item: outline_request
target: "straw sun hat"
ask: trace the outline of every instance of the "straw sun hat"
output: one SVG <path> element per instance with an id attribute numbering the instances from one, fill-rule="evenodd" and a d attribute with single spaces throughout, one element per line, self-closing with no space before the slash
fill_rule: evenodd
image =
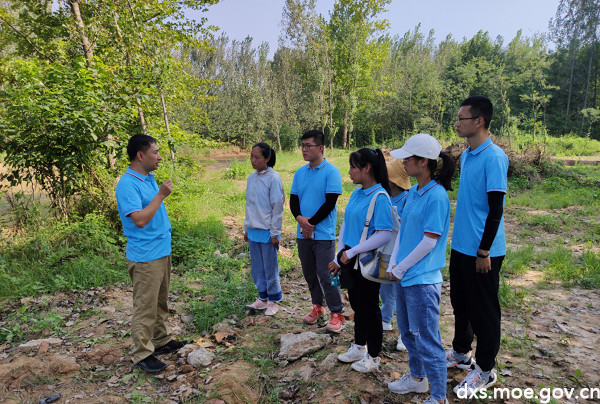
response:
<path id="1" fill-rule="evenodd" d="M 388 176 L 390 181 L 399 187 L 407 190 L 411 188 L 410 180 L 405 170 L 401 159 L 395 159 L 394 161 L 386 163 L 387 168 L 388 172 Z"/>

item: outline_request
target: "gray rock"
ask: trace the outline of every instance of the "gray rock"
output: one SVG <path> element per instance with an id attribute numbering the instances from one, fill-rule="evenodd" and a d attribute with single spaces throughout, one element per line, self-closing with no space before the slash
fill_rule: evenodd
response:
<path id="1" fill-rule="evenodd" d="M 318 368 L 322 371 L 329 371 L 333 369 L 337 364 L 337 354 L 333 353 L 330 353 L 318 366 Z"/>
<path id="2" fill-rule="evenodd" d="M 192 323 L 194 320 L 194 316 L 190 314 L 185 314 L 181 316 L 181 318 L 182 322 L 186 324 Z"/>
<path id="3" fill-rule="evenodd" d="M 214 353 L 210 352 L 203 348 L 194 351 L 189 354 L 187 358 L 188 363 L 196 368 L 209 365 L 215 357 Z"/>
<path id="4" fill-rule="evenodd" d="M 323 348 L 327 344 L 331 342 L 331 337 L 327 334 L 317 334 L 313 332 L 305 332 L 300 334 L 293 334 L 289 333 L 282 336 L 281 339 L 281 348 L 279 354 L 279 358 L 286 360 L 293 361 Z"/>
<path id="5" fill-rule="evenodd" d="M 177 351 L 178 356 L 182 358 L 187 357 L 187 355 L 191 352 L 200 348 L 198 345 L 192 344 L 186 344 L 186 345 Z"/>
<path id="6" fill-rule="evenodd" d="M 247 254 L 245 253 L 239 253 L 236 257 L 236 259 L 245 259 Z"/>
<path id="7" fill-rule="evenodd" d="M 50 347 L 56 346 L 60 346 L 61 345 L 63 341 L 61 339 L 53 338 L 49 338 L 47 339 L 31 340 L 24 344 L 19 345 L 18 348 L 21 351 L 33 350 L 37 350 L 42 342 L 46 342 L 48 343 Z"/>

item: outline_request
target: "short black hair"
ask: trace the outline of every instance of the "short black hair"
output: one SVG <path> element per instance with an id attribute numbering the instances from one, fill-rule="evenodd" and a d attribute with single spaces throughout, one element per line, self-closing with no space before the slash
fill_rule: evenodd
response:
<path id="1" fill-rule="evenodd" d="M 157 144 L 156 140 L 152 137 L 147 135 L 141 134 L 136 134 L 131 137 L 128 142 L 127 147 L 127 153 L 131 162 L 136 158 L 138 151 L 146 152 L 150 148 L 151 144 Z"/>
<path id="2" fill-rule="evenodd" d="M 489 98 L 479 95 L 469 97 L 462 102 L 460 106 L 470 106 L 470 110 L 473 116 L 478 116 L 484 118 L 484 128 L 489 129 L 490 124 L 493 114 L 493 107 L 492 103 Z"/>
<path id="3" fill-rule="evenodd" d="M 301 140 L 304 140 L 312 138 L 314 139 L 316 144 L 319 145 L 324 145 L 325 139 L 323 132 L 319 130 L 309 130 L 305 132 L 301 138 Z"/>

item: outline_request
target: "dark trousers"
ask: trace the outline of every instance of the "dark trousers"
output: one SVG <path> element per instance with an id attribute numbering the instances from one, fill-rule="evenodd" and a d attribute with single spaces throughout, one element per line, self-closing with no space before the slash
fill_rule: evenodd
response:
<path id="1" fill-rule="evenodd" d="M 348 271 L 354 282 L 354 287 L 348 289 L 348 293 L 350 304 L 355 314 L 354 317 L 355 327 L 354 332 L 356 345 L 367 345 L 368 352 L 371 357 L 378 356 L 382 348 L 383 333 L 381 312 L 379 306 L 379 294 L 380 284 L 366 279 L 361 274 L 360 269 Z"/>
<path id="2" fill-rule="evenodd" d="M 476 257 L 463 254 L 452 249 L 451 253 L 449 270 L 451 287 L 450 296 L 455 318 L 455 335 L 452 343 L 454 351 L 465 354 L 470 351 L 474 336 L 477 335 L 477 347 L 475 357 L 477 363 L 483 371 L 489 371 L 495 367 L 495 359 L 499 350 L 501 334 L 501 311 L 498 297 L 500 269 L 505 256 L 491 258 L 491 270 L 487 273 L 476 273 Z"/>
<path id="3" fill-rule="evenodd" d="M 333 313 L 341 313 L 343 308 L 340 291 L 339 287 L 331 286 L 331 282 L 328 268 L 328 264 L 335 258 L 335 240 L 310 240 L 297 238 L 298 252 L 304 277 L 311 295 L 311 299 L 313 304 L 323 305 L 325 297 L 329 310 Z"/>

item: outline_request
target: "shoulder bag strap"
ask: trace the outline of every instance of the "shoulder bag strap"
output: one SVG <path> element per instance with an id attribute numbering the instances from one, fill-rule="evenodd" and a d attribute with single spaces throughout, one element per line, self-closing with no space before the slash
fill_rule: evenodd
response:
<path id="1" fill-rule="evenodd" d="M 376 200 L 379 194 L 383 194 L 387 195 L 388 194 L 384 191 L 378 191 L 372 198 L 367 212 L 366 219 L 362 233 L 361 237 L 360 242 L 361 243 L 367 239 L 368 231 L 370 224 L 374 211 Z"/>

